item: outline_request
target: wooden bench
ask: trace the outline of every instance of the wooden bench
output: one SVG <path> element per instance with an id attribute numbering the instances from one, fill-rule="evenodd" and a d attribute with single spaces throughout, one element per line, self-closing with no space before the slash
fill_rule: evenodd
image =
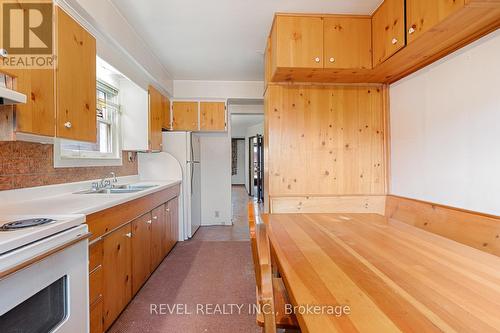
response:
<path id="1" fill-rule="evenodd" d="M 388 195 L 386 202 L 386 211 L 385 215 L 389 218 L 394 219 L 463 244 L 500 257 L 500 217 L 466 210 L 433 203 L 412 199 L 392 195 Z"/>
<path id="2" fill-rule="evenodd" d="M 278 277 L 273 277 L 272 270 L 272 264 L 269 240 L 267 233 L 267 226 L 259 221 L 258 217 L 258 213 L 253 202 L 248 203 L 248 211 L 249 229 L 256 280 L 256 287 L 257 301 L 261 310 L 257 315 L 257 322 L 259 326 L 263 327 L 263 332 L 268 333 L 275 333 L 277 328 L 284 329 L 298 330 L 298 324 L 294 315 L 287 314 L 285 310 L 285 305 L 289 303 L 284 284 L 282 279 Z"/>

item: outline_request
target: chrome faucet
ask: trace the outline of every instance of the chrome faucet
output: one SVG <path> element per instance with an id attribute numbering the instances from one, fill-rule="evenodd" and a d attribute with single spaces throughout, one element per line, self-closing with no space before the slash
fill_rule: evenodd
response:
<path id="1" fill-rule="evenodd" d="M 93 182 L 92 185 L 92 190 L 97 191 L 101 189 L 107 188 L 111 187 L 111 183 L 117 183 L 118 181 L 115 172 L 111 172 L 106 176 L 105 176 L 98 182 Z M 107 179 L 110 178 L 112 179 Z"/>

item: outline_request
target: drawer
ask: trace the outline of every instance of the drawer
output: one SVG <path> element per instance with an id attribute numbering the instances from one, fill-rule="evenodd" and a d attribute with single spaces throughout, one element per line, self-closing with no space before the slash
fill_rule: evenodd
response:
<path id="1" fill-rule="evenodd" d="M 102 316 L 103 308 L 103 304 L 102 297 L 98 302 L 90 306 L 90 333 L 102 333 L 103 331 L 103 321 Z"/>
<path id="2" fill-rule="evenodd" d="M 96 242 L 89 246 L 89 273 L 93 271 L 98 266 L 102 265 L 103 253 L 102 241 L 101 240 L 97 242 Z"/>
<path id="3" fill-rule="evenodd" d="M 102 266 L 98 266 L 89 276 L 89 304 L 91 305 L 95 303 L 102 295 L 102 293 L 103 271 Z"/>

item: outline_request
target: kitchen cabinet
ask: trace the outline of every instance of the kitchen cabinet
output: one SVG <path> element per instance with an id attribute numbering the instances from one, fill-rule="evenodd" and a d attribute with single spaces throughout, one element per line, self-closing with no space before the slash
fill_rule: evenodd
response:
<path id="1" fill-rule="evenodd" d="M 275 19 L 271 36 L 273 53 L 272 67 L 303 68 L 323 68 L 323 17 L 313 16 L 277 15 Z"/>
<path id="2" fill-rule="evenodd" d="M 173 123 L 172 130 L 187 131 L 196 131 L 199 129 L 198 122 L 198 113 L 199 103 L 190 101 L 175 101 L 172 103 Z"/>
<path id="3" fill-rule="evenodd" d="M 167 241 L 165 234 L 166 226 L 165 209 L 165 205 L 162 205 L 152 210 L 151 215 L 152 215 L 151 236 L 151 258 L 150 263 L 151 271 L 155 269 L 159 265 L 163 259 L 165 254 L 164 249 L 164 245 Z"/>
<path id="4" fill-rule="evenodd" d="M 95 38 L 60 8 L 56 6 L 57 31 L 56 36 L 56 59 L 57 63 L 56 72 L 56 136 L 62 138 L 81 141 L 96 142 L 97 135 L 96 120 L 96 43 Z"/>
<path id="5" fill-rule="evenodd" d="M 358 17 L 333 16 L 324 18 L 324 68 L 354 69 L 372 69 L 371 35 L 371 19 L 368 17 Z"/>
<path id="6" fill-rule="evenodd" d="M 405 0 L 384 0 L 384 1 L 375 12 L 372 18 L 373 65 L 374 67 L 383 62 L 405 46 Z"/>
<path id="7" fill-rule="evenodd" d="M 406 22 L 407 42 L 408 44 L 430 29 L 451 14 L 464 7 L 464 0 L 406 0 Z"/>
<path id="8" fill-rule="evenodd" d="M 226 131 L 226 107 L 225 102 L 200 102 L 200 131 Z"/>
<path id="9" fill-rule="evenodd" d="M 21 69 L 9 70 L 9 74 L 15 77 L 15 90 L 27 95 L 27 103 L 9 107 L 9 116 L 0 118 L 0 126 L 4 130 L 1 136 L 1 140 L 15 140 L 22 137 L 18 134 L 30 134 L 51 137 L 57 137 L 81 141 L 96 142 L 97 131 L 96 120 L 96 39 L 76 21 L 55 5 L 55 21 L 53 37 L 56 45 L 55 51 L 56 69 Z"/>
<path id="10" fill-rule="evenodd" d="M 179 202 L 178 197 L 176 197 L 169 201 L 166 205 L 166 209 L 169 223 L 170 231 L 169 236 L 170 242 L 169 247 L 166 252 L 168 253 L 175 245 L 177 243 L 179 236 L 179 210 L 178 212 Z"/>
<path id="11" fill-rule="evenodd" d="M 103 321 L 104 329 L 107 330 L 132 298 L 132 264 L 131 260 L 132 240 L 132 231 L 130 223 L 129 223 L 107 235 L 103 241 L 103 288 L 104 292 L 103 297 Z"/>
<path id="12" fill-rule="evenodd" d="M 55 114 L 54 73 L 52 69 L 20 69 L 11 71 L 16 77 L 16 90 L 27 96 L 27 104 L 16 104 L 16 132 L 55 137 L 55 128 L 54 124 Z"/>
<path id="13" fill-rule="evenodd" d="M 156 151 L 161 151 L 162 141 L 162 130 L 164 111 L 165 104 L 163 95 L 156 89 L 152 86 L 149 86 L 149 112 L 148 121 L 149 125 L 148 132 L 148 138 L 149 150 Z"/>
<path id="14" fill-rule="evenodd" d="M 168 97 L 163 96 L 162 103 L 163 103 L 162 110 L 163 110 L 162 125 L 163 129 L 169 130 L 172 128 L 171 119 L 171 105 L 170 101 Z"/>
<path id="15" fill-rule="evenodd" d="M 151 250 L 152 244 L 151 240 L 152 232 L 152 224 L 151 213 L 148 213 L 132 221 L 132 294 L 135 295 L 150 276 L 151 270 L 150 261 L 151 263 Z"/>
<path id="16" fill-rule="evenodd" d="M 90 313 L 89 317 L 90 325 L 90 333 L 102 333 L 103 331 L 103 323 L 102 316 L 103 308 L 103 304 L 102 300 L 101 300 L 96 303 L 90 306 Z"/>

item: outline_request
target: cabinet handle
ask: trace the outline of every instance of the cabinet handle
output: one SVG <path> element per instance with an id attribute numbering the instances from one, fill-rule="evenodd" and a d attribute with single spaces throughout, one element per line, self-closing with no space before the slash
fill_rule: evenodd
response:
<path id="1" fill-rule="evenodd" d="M 317 57 L 314 59 L 316 63 L 319 63 L 320 62 L 320 58 L 318 57 Z"/>
<path id="2" fill-rule="evenodd" d="M 153 219 L 156 220 L 159 218 L 157 216 L 153 216 Z"/>
<path id="3" fill-rule="evenodd" d="M 335 58 L 334 57 L 330 57 L 330 60 L 329 58 L 330 63 L 331 63 L 335 62 Z"/>
<path id="4" fill-rule="evenodd" d="M 414 27 L 413 26 L 408 29 L 408 34 L 412 34 L 416 31 Z"/>
<path id="5" fill-rule="evenodd" d="M 69 128 L 73 127 L 72 126 L 72 123 L 68 121 L 69 122 L 65 122 L 64 125 L 64 127 Z"/>
<path id="6" fill-rule="evenodd" d="M 130 232 L 124 235 L 127 237 L 130 238 L 132 237 L 132 233 Z"/>
<path id="7" fill-rule="evenodd" d="M 393 45 L 397 44 L 398 43 L 398 39 L 394 38 L 393 38 L 391 42 Z"/>
<path id="8" fill-rule="evenodd" d="M 3 57 L 7 57 L 8 55 L 8 51 L 6 49 L 2 48 L 0 48 L 0 56 Z"/>
<path id="9" fill-rule="evenodd" d="M 170 208 L 166 208 L 166 212 L 170 212 Z"/>
<path id="10" fill-rule="evenodd" d="M 152 222 L 153 221 L 149 220 L 148 219 L 147 224 L 152 224 Z"/>

